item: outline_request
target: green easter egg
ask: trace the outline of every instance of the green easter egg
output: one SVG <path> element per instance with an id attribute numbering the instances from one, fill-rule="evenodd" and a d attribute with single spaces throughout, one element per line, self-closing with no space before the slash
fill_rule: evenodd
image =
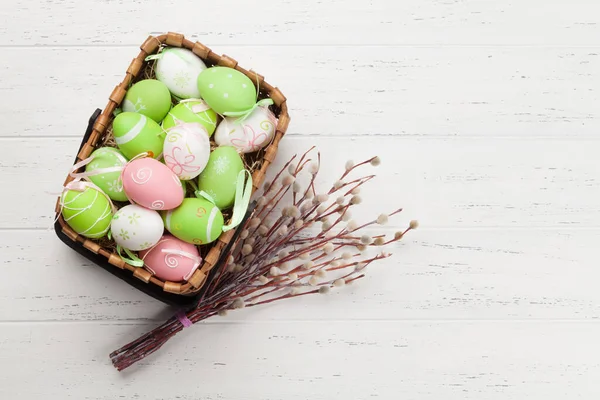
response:
<path id="1" fill-rule="evenodd" d="M 230 146 L 222 146 L 216 148 L 210 155 L 209 160 L 205 168 L 198 177 L 198 189 L 208 193 L 213 199 L 215 203 L 221 210 L 229 207 L 233 205 L 236 193 L 236 185 L 239 172 L 245 168 L 242 159 L 234 147 Z"/>
<path id="2" fill-rule="evenodd" d="M 144 152 L 151 152 L 152 157 L 158 159 L 162 156 L 164 140 L 166 136 L 160 125 L 158 123 L 142 114 L 130 112 L 124 112 L 117 115 L 113 122 L 113 133 L 118 147 L 125 156 L 130 159 Z"/>
<path id="3" fill-rule="evenodd" d="M 144 115 L 152 119 L 156 122 L 160 123 L 167 114 L 171 107 L 171 96 L 169 90 L 165 84 L 155 79 L 146 79 L 138 82 L 131 86 L 128 90 L 122 105 L 123 112 L 136 112 Z"/>
<path id="4" fill-rule="evenodd" d="M 178 208 L 162 213 L 164 223 L 167 230 L 174 236 L 186 242 L 201 245 L 210 243 L 216 240 L 221 234 L 224 223 L 224 219 L 220 210 L 213 203 L 201 198 L 186 198 Z"/>
<path id="5" fill-rule="evenodd" d="M 226 112 L 237 112 L 249 110 L 256 102 L 256 89 L 253 82 L 244 74 L 234 69 L 226 67 L 212 67 L 201 72 L 197 80 L 199 92 L 201 96 L 214 111 L 222 115 Z"/>
<path id="6" fill-rule="evenodd" d="M 62 198 L 63 207 L 62 211 L 62 215 L 66 222 L 74 231 L 83 236 L 90 238 L 100 238 L 105 236 L 109 230 L 112 217 L 112 210 L 109 202 L 104 194 L 93 188 L 88 187 L 83 191 L 68 190 L 63 193 Z"/>
<path id="7" fill-rule="evenodd" d="M 121 171 L 108 172 L 99 174 L 99 170 L 110 168 L 123 168 L 127 161 L 123 154 L 117 149 L 109 147 L 104 147 L 96 150 L 92 153 L 93 160 L 87 165 L 85 171 L 90 174 L 89 179 L 113 200 L 123 202 L 128 200 L 123 189 L 122 183 L 119 178 L 120 178 Z"/>
<path id="8" fill-rule="evenodd" d="M 210 136 L 215 131 L 217 124 L 217 114 L 210 108 L 207 109 L 206 103 L 201 100 L 195 101 L 187 101 L 179 104 L 172 108 L 162 122 L 162 128 L 166 131 L 180 122 L 189 123 L 199 123 L 205 127 Z"/>

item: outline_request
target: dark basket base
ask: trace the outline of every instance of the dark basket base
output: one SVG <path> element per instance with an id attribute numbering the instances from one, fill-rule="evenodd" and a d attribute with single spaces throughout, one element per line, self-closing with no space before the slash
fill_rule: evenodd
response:
<path id="1" fill-rule="evenodd" d="M 219 270 L 226 257 L 241 231 L 240 228 L 237 229 L 231 241 L 225 246 L 217 263 L 209 273 L 206 279 L 206 283 L 200 291 L 192 295 L 182 295 L 166 292 L 160 287 L 154 284 L 147 283 L 133 276 L 132 272 L 125 269 L 121 269 L 109 263 L 107 258 L 84 247 L 82 243 L 72 240 L 62 232 L 62 227 L 57 220 L 54 225 L 55 231 L 59 239 L 75 251 L 120 279 L 155 299 L 167 304 L 178 307 L 187 308 L 193 307 L 197 304 L 215 273 Z M 87 129 L 81 143 L 79 150 L 83 147 L 91 134 L 93 126 L 96 120 L 101 113 L 101 109 L 97 109 L 90 118 Z M 249 207 L 243 222 L 238 226 L 242 227 L 251 214 L 255 206 L 254 201 Z M 75 159 L 74 163 L 78 161 Z"/>

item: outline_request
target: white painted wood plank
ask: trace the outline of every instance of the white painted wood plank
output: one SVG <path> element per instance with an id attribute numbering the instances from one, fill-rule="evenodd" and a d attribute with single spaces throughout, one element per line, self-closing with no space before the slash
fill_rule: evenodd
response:
<path id="1" fill-rule="evenodd" d="M 165 399 L 259 399 L 263 400 L 296 399 L 342 399 L 393 398 L 447 400 L 489 399 L 493 400 L 542 398 L 549 399 L 591 399 L 600 396 L 600 385 L 596 379 L 600 370 L 600 349 L 597 344 L 600 327 L 597 322 L 408 322 L 327 322 L 230 324 L 214 323 L 195 327 L 175 337 L 158 352 L 123 374 L 111 369 L 107 355 L 112 350 L 151 328 L 146 325 L 60 324 L 5 324 L 0 331 L 1 355 L 0 394 L 5 398 L 62 400 L 67 397 L 89 400 L 124 398 Z"/>
<path id="2" fill-rule="evenodd" d="M 524 0 L 516 2 L 498 2 L 482 0 L 452 1 L 431 0 L 414 2 L 387 0 L 376 0 L 349 3 L 343 0 L 323 1 L 279 1 L 276 6 L 259 6 L 240 0 L 226 0 L 219 2 L 219 10 L 211 10 L 191 0 L 177 1 L 140 1 L 100 2 L 92 0 L 45 0 L 34 2 L 18 0 L 14 2 L 4 2 L 0 7 L 0 17 L 7 22 L 0 29 L 0 33 L 8 45 L 56 45 L 141 44 L 149 33 L 159 34 L 170 30 L 183 33 L 192 39 L 221 44 L 290 44 L 294 45 L 317 44 L 392 44 L 524 45 L 597 45 L 600 32 L 598 3 L 591 0 L 573 0 L 566 3 L 561 0 Z"/>
<path id="3" fill-rule="evenodd" d="M 305 138 L 292 136 L 283 140 L 275 165 L 281 165 L 293 154 L 317 145 L 321 151 L 324 165 L 318 183 L 324 191 L 340 176 L 346 159 L 362 160 L 378 154 L 385 164 L 376 169 L 369 167 L 365 171 L 377 173 L 377 178 L 365 187 L 364 202 L 353 214 L 357 220 L 363 220 L 403 206 L 405 210 L 400 221 L 419 219 L 425 227 L 494 227 L 569 226 L 600 227 L 600 183 L 597 179 L 600 169 L 597 159 L 600 141 L 588 140 L 464 139 L 448 138 L 408 139 L 389 137 L 374 138 L 364 137 L 340 139 L 333 137 Z M 0 228 L 45 228 L 51 225 L 56 197 L 46 193 L 59 191 L 76 154 L 79 143 L 78 139 L 30 139 L 5 139 L 0 141 L 0 187 L 4 188 L 5 199 L 19 199 L 10 206 L 0 209 Z"/>
<path id="4" fill-rule="evenodd" d="M 326 296 L 305 297 L 232 313 L 229 319 L 248 322 L 259 320 L 420 320 L 424 319 L 447 320 L 570 319 L 594 319 L 600 317 L 600 294 L 596 287 L 600 276 L 594 256 L 600 237 L 600 230 L 450 230 L 422 230 L 411 233 L 401 245 L 390 247 L 393 257 L 369 268 L 367 277 L 354 285 L 337 290 Z M 3 266 L 3 278 L 0 284 L 0 302 L 11 305 L 0 309 L 0 321 L 97 320 L 130 320 L 144 319 L 163 321 L 175 312 L 129 286 L 80 256 L 55 238 L 53 232 L 33 231 L 0 231 L 0 260 Z"/>
<path id="5" fill-rule="evenodd" d="M 474 136 L 598 137 L 600 122 L 598 110 L 600 79 L 600 54 L 595 48 L 483 48 L 472 47 L 444 48 L 367 47 L 358 49 L 352 47 L 218 46 L 215 51 L 233 56 L 243 65 L 262 73 L 287 96 L 292 118 L 289 134 L 315 135 Z M 0 136 L 80 136 L 85 129 L 89 115 L 97 108 L 103 108 L 114 86 L 120 82 L 129 63 L 138 52 L 136 47 L 119 48 L 51 48 L 4 49 L 0 67 L 5 85 L 0 85 L 0 96 L 11 99 L 10 103 L 0 109 L 0 118 L 5 122 Z"/>

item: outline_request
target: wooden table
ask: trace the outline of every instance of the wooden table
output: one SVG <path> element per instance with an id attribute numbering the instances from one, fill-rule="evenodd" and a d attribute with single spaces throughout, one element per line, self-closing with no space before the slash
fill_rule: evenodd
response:
<path id="1" fill-rule="evenodd" d="M 598 252 L 600 237 L 600 6 L 593 0 L 447 1 L 354 0 L 251 2 L 240 0 L 200 1 L 14 0 L 0 3 L 1 73 L 0 188 L 0 259 L 2 263 L 0 327 L 0 399 L 121 399 L 274 399 L 478 399 L 592 399 L 600 396 L 600 302 Z M 122 374 L 112 368 L 107 354 L 164 321 L 173 311 L 118 280 L 64 246 L 50 229 L 55 201 L 91 113 L 103 105 L 146 36 L 170 31 L 182 32 L 262 73 L 287 95 L 292 121 L 277 162 L 316 144 L 324 159 L 323 184 L 337 176 L 345 161 L 379 155 L 383 162 L 364 194 L 364 203 L 354 216 L 362 222 L 401 205 L 405 211 L 386 228 L 388 234 L 419 218 L 422 227 L 393 248 L 394 257 L 371 268 L 367 279 L 326 296 L 314 296 L 236 312 L 184 331 L 160 351 Z"/>

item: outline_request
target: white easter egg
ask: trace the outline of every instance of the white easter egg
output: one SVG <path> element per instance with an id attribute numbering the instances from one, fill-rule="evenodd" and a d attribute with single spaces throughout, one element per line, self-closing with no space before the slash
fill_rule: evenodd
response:
<path id="1" fill-rule="evenodd" d="M 277 123 L 277 119 L 273 113 L 266 107 L 259 106 L 246 118 L 242 121 L 239 121 L 239 117 L 226 117 L 217 127 L 215 134 L 215 141 L 220 146 L 232 146 L 242 153 L 248 153 L 256 151 L 266 146 L 270 143 L 274 136 Z"/>
<path id="2" fill-rule="evenodd" d="M 123 248 L 135 251 L 145 250 L 155 245 L 159 241 L 163 234 L 164 230 L 163 220 L 158 212 L 153 210 L 147 209 L 137 205 L 127 205 L 120 209 L 115 213 L 111 222 L 111 233 L 115 242 Z"/>
<path id="3" fill-rule="evenodd" d="M 155 66 L 155 73 L 158 80 L 164 83 L 172 94 L 182 99 L 195 98 L 200 98 L 200 94 L 197 85 L 197 81 L 198 75 L 207 68 L 203 61 L 191 51 L 187 49 L 174 47 L 168 47 L 161 52 Z"/>
<path id="4" fill-rule="evenodd" d="M 182 180 L 189 180 L 198 176 L 204 169 L 208 162 L 210 154 L 210 142 L 208 132 L 201 123 L 181 123 L 169 129 L 164 144 L 164 160 L 166 165 Z"/>

